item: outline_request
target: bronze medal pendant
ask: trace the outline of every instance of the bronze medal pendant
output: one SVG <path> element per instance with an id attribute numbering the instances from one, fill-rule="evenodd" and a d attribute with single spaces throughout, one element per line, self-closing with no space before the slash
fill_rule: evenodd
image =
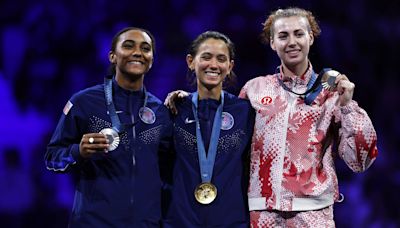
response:
<path id="1" fill-rule="evenodd" d="M 109 146 L 108 151 L 112 151 L 116 149 L 118 147 L 120 140 L 118 133 L 113 129 L 111 128 L 106 128 L 102 130 L 101 129 L 100 133 L 106 136 L 109 141 Z"/>
<path id="2" fill-rule="evenodd" d="M 333 91 L 335 90 L 337 85 L 336 85 L 335 81 L 336 79 L 340 74 L 338 71 L 334 70 L 328 70 L 323 74 L 321 79 L 321 83 L 323 87 L 324 88 L 328 90 Z"/>
<path id="3" fill-rule="evenodd" d="M 194 192 L 195 197 L 197 201 L 198 202 L 202 204 L 209 204 L 213 202 L 217 196 L 217 190 L 216 186 L 211 183 L 207 182 L 204 182 L 197 186 Z"/>

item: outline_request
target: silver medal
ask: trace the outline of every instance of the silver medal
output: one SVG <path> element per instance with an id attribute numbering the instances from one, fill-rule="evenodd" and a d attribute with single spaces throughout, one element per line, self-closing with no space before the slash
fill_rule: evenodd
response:
<path id="1" fill-rule="evenodd" d="M 155 122 L 156 118 L 155 114 L 154 113 L 150 108 L 146 107 L 141 107 L 139 111 L 139 117 L 144 123 L 149 124 L 153 124 Z"/>
<path id="2" fill-rule="evenodd" d="M 120 140 L 120 138 L 118 134 L 114 129 L 110 128 L 106 128 L 102 130 L 101 129 L 100 133 L 106 136 L 109 141 L 109 146 L 108 151 L 112 151 L 116 149 L 118 147 Z"/>
<path id="3" fill-rule="evenodd" d="M 229 130 L 233 127 L 234 123 L 234 118 L 230 113 L 226 112 L 222 112 L 221 125 L 221 129 L 224 130 Z"/>

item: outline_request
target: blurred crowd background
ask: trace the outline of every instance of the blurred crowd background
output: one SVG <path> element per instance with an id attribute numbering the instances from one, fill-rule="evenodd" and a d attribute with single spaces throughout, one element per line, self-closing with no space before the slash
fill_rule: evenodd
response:
<path id="1" fill-rule="evenodd" d="M 146 28 L 154 34 L 156 39 L 156 52 L 153 67 L 145 78 L 145 86 L 163 101 L 169 91 L 177 89 L 193 90 L 186 81 L 186 51 L 191 41 L 199 34 L 207 30 L 217 30 L 229 36 L 236 45 L 235 71 L 238 76 L 237 86 L 227 90 L 236 95 L 246 81 L 256 76 L 273 73 L 280 60 L 268 45 L 261 44 L 259 35 L 264 21 L 271 11 L 289 6 L 298 6 L 311 10 L 320 23 L 322 33 L 311 48 L 310 59 L 315 69 L 330 67 L 346 74 L 356 85 L 354 98 L 369 114 L 377 131 L 379 155 L 374 165 L 366 173 L 354 174 L 338 158 L 337 166 L 340 188 L 345 197 L 344 202 L 335 204 L 336 227 L 400 227 L 400 165 L 400 142 L 400 97 L 396 90 L 400 82 L 398 70 L 400 50 L 400 2 L 385 0 L 377 1 L 349 0 L 324 1 L 318 0 L 293 1 L 285 0 L 200 0 L 157 0 L 135 1 L 79 0 L 59 1 L 49 0 L 23 1 L 2 0 L 0 4 L 0 207 L 0 227 L 66 227 L 73 200 L 74 190 L 73 180 L 70 175 L 56 174 L 46 170 L 43 160 L 46 147 L 64 106 L 72 94 L 86 87 L 102 83 L 108 67 L 108 53 L 113 35 L 126 25 Z"/>

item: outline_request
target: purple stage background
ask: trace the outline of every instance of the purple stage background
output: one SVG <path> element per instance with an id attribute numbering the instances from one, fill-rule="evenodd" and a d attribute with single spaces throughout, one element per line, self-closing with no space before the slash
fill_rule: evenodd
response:
<path id="1" fill-rule="evenodd" d="M 102 82 L 108 66 L 108 52 L 112 37 L 118 30 L 126 26 L 134 26 L 148 28 L 156 37 L 155 63 L 145 78 L 146 88 L 163 100 L 169 91 L 177 89 L 187 89 L 185 55 L 191 40 L 205 30 L 216 30 L 227 34 L 237 46 L 235 71 L 239 78 L 237 88 L 229 88 L 230 92 L 237 94 L 246 81 L 256 76 L 272 73 L 280 61 L 270 47 L 261 44 L 259 37 L 264 20 L 269 12 L 279 7 L 298 6 L 312 10 L 320 23 L 322 33 L 311 49 L 310 58 L 315 69 L 331 67 L 347 75 L 356 85 L 354 98 L 370 115 L 378 134 L 379 155 L 377 161 L 366 173 L 353 174 L 340 159 L 336 161 L 341 193 L 345 196 L 344 202 L 335 204 L 336 227 L 400 227 L 400 170 L 399 166 L 400 130 L 400 97 L 395 91 L 400 81 L 398 70 L 400 47 L 400 4 L 396 1 L 380 1 L 346 0 L 326 1 L 316 0 L 300 1 L 278 0 L 265 1 L 259 0 L 213 0 L 127 1 L 81 0 L 57 1 L 49 0 L 21 1 L 1 0 L 0 7 L 0 98 L 1 102 L 0 121 L 0 227 L 66 227 L 72 204 L 74 191 L 72 178 L 68 175 L 56 174 L 46 170 L 43 160 L 46 146 L 65 105 L 70 96 L 79 90 Z"/>

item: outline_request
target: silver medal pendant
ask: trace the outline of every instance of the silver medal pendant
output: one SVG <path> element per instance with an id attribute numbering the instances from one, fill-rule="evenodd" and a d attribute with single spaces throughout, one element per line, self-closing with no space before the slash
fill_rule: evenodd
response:
<path id="1" fill-rule="evenodd" d="M 156 118 L 155 114 L 150 108 L 146 107 L 141 107 L 139 111 L 139 117 L 144 123 L 149 124 L 153 124 L 155 122 Z"/>
<path id="2" fill-rule="evenodd" d="M 337 76 L 341 74 L 338 71 L 334 70 L 328 70 L 323 74 L 321 79 L 321 83 L 323 87 L 324 88 L 328 90 L 333 91 L 335 90 L 337 85 L 336 85 L 335 81 Z"/>
<path id="3" fill-rule="evenodd" d="M 221 125 L 221 129 L 224 130 L 229 130 L 233 127 L 234 123 L 234 118 L 230 113 L 226 112 L 222 112 Z"/>
<path id="4" fill-rule="evenodd" d="M 114 129 L 110 128 L 106 128 L 102 130 L 101 129 L 100 133 L 106 136 L 109 141 L 109 146 L 108 151 L 112 151 L 116 149 L 118 147 L 120 140 L 120 138 L 118 134 Z"/>

